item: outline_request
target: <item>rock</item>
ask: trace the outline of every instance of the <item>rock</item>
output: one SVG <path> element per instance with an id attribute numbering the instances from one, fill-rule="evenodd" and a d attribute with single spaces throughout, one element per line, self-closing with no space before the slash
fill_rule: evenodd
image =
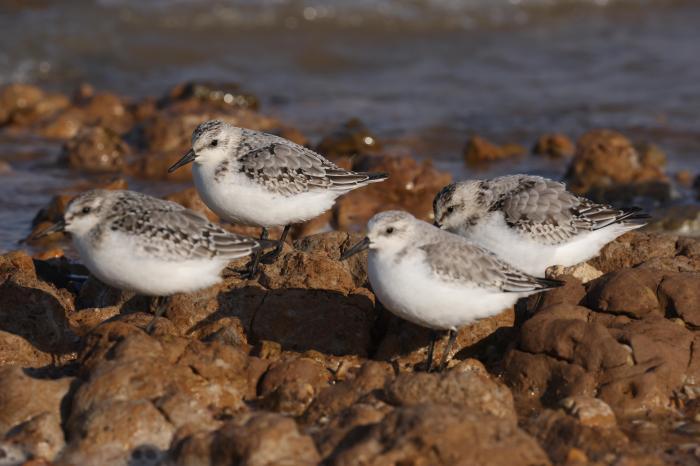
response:
<path id="1" fill-rule="evenodd" d="M 61 427 L 60 418 L 53 413 L 49 412 L 44 412 L 15 427 L 9 431 L 5 437 L 6 442 L 19 446 L 26 452 L 35 458 L 43 458 L 52 462 L 65 445 L 64 435 Z"/>
<path id="2" fill-rule="evenodd" d="M 657 196 L 666 196 L 670 191 L 667 178 L 664 173 L 664 159 L 656 149 L 643 148 L 641 154 L 626 137 L 619 133 L 609 130 L 594 130 L 583 135 L 577 142 L 576 151 L 566 175 L 568 188 L 579 194 L 585 194 L 600 200 L 624 197 L 637 193 L 640 189 L 645 190 L 647 195 L 653 192 L 642 186 L 646 184 L 653 187 L 659 182 L 662 190 Z M 617 190 L 616 192 L 605 192 L 610 189 Z"/>
<path id="3" fill-rule="evenodd" d="M 683 321 L 692 326 L 696 327 L 700 327 L 700 291 L 700 273 L 684 273 L 665 276 L 662 280 L 658 288 L 658 295 L 661 306 L 665 311 L 667 315 L 680 317 Z"/>
<path id="4" fill-rule="evenodd" d="M 320 141 L 315 150 L 331 160 L 336 160 L 345 157 L 354 157 L 358 155 L 376 154 L 381 150 L 382 146 L 375 135 L 370 132 L 363 122 L 358 119 L 353 118 L 334 130 Z"/>
<path id="5" fill-rule="evenodd" d="M 451 175 L 435 169 L 429 160 L 420 163 L 410 157 L 363 157 L 352 168 L 361 171 L 384 172 L 389 174 L 389 178 L 383 182 L 375 183 L 353 191 L 338 200 L 333 210 L 333 226 L 338 229 L 349 231 L 363 231 L 367 221 L 375 214 L 381 211 L 396 209 L 405 210 L 417 217 L 432 222 L 432 202 L 436 192 L 451 181 Z"/>
<path id="6" fill-rule="evenodd" d="M 514 144 L 506 144 L 502 146 L 498 146 L 487 140 L 479 136 L 473 136 L 467 142 L 463 152 L 463 157 L 466 163 L 473 166 L 495 161 L 509 158 L 526 153 L 526 149 L 520 145 Z"/>
<path id="7" fill-rule="evenodd" d="M 22 447 L 6 442 L 0 442 L 0 465 L 5 466 L 10 466 L 25 465 L 30 455 L 29 453 L 24 451 Z"/>
<path id="8" fill-rule="evenodd" d="M 488 376 L 473 372 L 449 371 L 443 374 L 421 373 L 407 373 L 401 374 L 386 386 L 386 400 L 392 404 L 402 406 L 412 406 L 431 403 L 446 405 L 456 405 L 471 412 L 479 412 L 499 418 L 506 419 L 516 422 L 516 416 L 511 393 L 509 389 Z"/>
<path id="9" fill-rule="evenodd" d="M 170 89 L 165 97 L 160 100 L 159 107 L 166 107 L 177 101 L 193 99 L 222 108 L 236 107 L 257 110 L 259 106 L 259 101 L 258 97 L 250 93 L 243 91 L 240 85 L 236 83 L 224 83 L 191 81 L 176 85 Z"/>
<path id="10" fill-rule="evenodd" d="M 677 238 L 669 235 L 649 234 L 633 231 L 618 238 L 601 249 L 599 256 L 589 261 L 592 266 L 604 273 L 611 272 L 625 268 L 634 267 L 654 259 L 672 258 L 677 255 L 676 246 Z"/>
<path id="11" fill-rule="evenodd" d="M 382 337 L 374 357 L 380 360 L 393 361 L 402 369 L 406 370 L 412 367 L 423 369 L 427 359 L 427 351 L 432 335 L 430 330 L 416 325 L 390 314 L 388 318 L 387 330 Z M 515 314 L 513 309 L 508 309 L 499 314 L 460 328 L 451 354 L 453 358 L 449 365 L 457 364 L 459 357 L 465 355 L 487 359 L 493 359 L 497 356 L 498 348 L 504 348 L 512 335 L 510 331 L 515 321 Z M 436 343 L 435 356 L 435 361 L 440 361 L 447 344 L 447 338 L 443 337 Z"/>
<path id="12" fill-rule="evenodd" d="M 381 422 L 365 429 L 356 436 L 343 443 L 331 456 L 329 463 L 337 466 L 358 464 L 358 459 L 364 465 L 409 464 L 451 465 L 455 464 L 526 465 L 550 465 L 547 456 L 533 439 L 523 432 L 512 422 L 464 409 L 457 409 L 450 406 L 431 404 L 422 404 L 414 406 L 398 408 L 385 416 Z"/>
<path id="13" fill-rule="evenodd" d="M 176 464 L 184 466 L 206 464 L 245 464 L 251 466 L 266 466 L 281 465 L 298 466 L 318 464 L 321 459 L 310 437 L 301 433 L 292 419 L 274 413 L 257 413 L 249 416 L 242 416 L 228 422 L 220 429 L 211 433 L 199 433 L 186 438 L 175 447 L 174 455 Z"/>
<path id="14" fill-rule="evenodd" d="M 125 165 L 125 157 L 130 151 L 128 145 L 114 132 L 103 127 L 87 127 L 82 129 L 63 146 L 63 157 L 67 159 L 68 165 L 72 168 L 94 173 L 115 172 L 121 171 Z"/>
<path id="15" fill-rule="evenodd" d="M 586 396 L 574 396 L 562 400 L 561 405 L 567 413 L 575 417 L 583 426 L 607 428 L 615 427 L 617 424 L 615 416 L 610 406 L 600 399 Z"/>
<path id="16" fill-rule="evenodd" d="M 18 335 L 0 330 L 0 366 L 11 365 L 16 365 L 24 367 L 31 367 L 36 368 L 50 365 L 55 360 L 51 353 L 39 350 L 26 339 Z"/>
<path id="17" fill-rule="evenodd" d="M 567 158 L 574 155 L 575 147 L 572 141 L 567 136 L 562 134 L 553 133 L 551 134 L 545 134 L 539 137 L 533 148 L 533 153 L 540 155 L 545 155 L 554 158 Z"/>
<path id="18" fill-rule="evenodd" d="M 298 358 L 273 364 L 260 382 L 260 394 L 263 406 L 270 410 L 293 416 L 298 416 L 302 414 L 320 391 L 329 384 L 331 377 L 322 365 L 308 358 Z"/>
<path id="19" fill-rule="evenodd" d="M 549 267 L 545 272 L 545 277 L 550 278 L 557 279 L 563 276 L 568 275 L 574 277 L 582 283 L 585 284 L 603 275 L 603 272 L 586 262 L 569 267 L 557 265 Z"/>
<path id="20" fill-rule="evenodd" d="M 602 276 L 591 283 L 586 298 L 586 304 L 592 309 L 617 314 L 622 314 L 637 318 L 641 318 L 650 314 L 663 315 L 657 296 L 657 289 L 663 277 L 662 273 L 645 268 L 637 268 L 635 269 L 625 269 Z"/>
<path id="21" fill-rule="evenodd" d="M 69 464 L 124 464 L 130 459 L 132 450 L 143 445 L 150 445 L 161 450 L 167 449 L 174 434 L 174 428 L 156 408 L 149 401 L 136 399 L 134 400 L 113 400 L 102 403 L 89 412 L 79 428 L 70 430 L 70 441 L 61 457 L 62 462 Z"/>
<path id="22" fill-rule="evenodd" d="M 73 380 L 69 377 L 55 380 L 46 380 L 33 378 L 26 374 L 22 367 L 11 365 L 0 366 L 0 437 L 6 435 L 11 429 L 36 417 L 45 413 L 52 415 L 57 419 L 61 419 L 61 406 Z"/>
<path id="23" fill-rule="evenodd" d="M 529 418 L 524 428 L 533 434 L 555 464 L 596 464 L 609 464 L 608 455 L 612 454 L 613 459 L 624 449 L 628 446 L 628 440 L 622 432 L 613 426 L 606 428 L 585 425 L 574 417 L 565 414 L 561 411 L 544 410 L 533 418 Z M 571 460 L 580 460 L 584 463 L 570 463 Z"/>
<path id="24" fill-rule="evenodd" d="M 694 177 L 692 173 L 688 170 L 681 170 L 676 172 L 674 176 L 675 180 L 681 185 L 685 187 L 689 187 L 693 186 Z"/>
<path id="25" fill-rule="evenodd" d="M 656 213 L 655 218 L 644 230 L 654 232 L 670 233 L 675 235 L 690 236 L 696 237 L 700 236 L 700 208 L 696 204 L 682 205 L 668 206 Z"/>
<path id="26" fill-rule="evenodd" d="M 53 117 L 42 122 L 41 135 L 48 138 L 67 140 L 77 135 L 81 128 L 88 126 L 99 126 L 121 135 L 127 133 L 134 124 L 134 117 L 129 107 L 119 96 L 109 93 L 98 93 L 84 99 L 58 113 Z"/>
<path id="27" fill-rule="evenodd" d="M 69 105 L 69 100 L 64 96 L 60 94 L 47 93 L 34 86 L 25 84 L 15 83 L 3 87 L 0 91 L 0 126 L 10 126 L 25 127 L 33 125 L 43 119 L 47 118 L 65 108 Z"/>
<path id="28" fill-rule="evenodd" d="M 58 354 L 68 354 L 76 350 L 79 340 L 70 327 L 67 314 L 73 310 L 72 298 L 66 290 L 59 290 L 38 278 L 31 258 L 23 252 L 14 252 L 0 257 L 0 326 L 0 330 L 18 335 L 28 341 L 40 351 Z"/>

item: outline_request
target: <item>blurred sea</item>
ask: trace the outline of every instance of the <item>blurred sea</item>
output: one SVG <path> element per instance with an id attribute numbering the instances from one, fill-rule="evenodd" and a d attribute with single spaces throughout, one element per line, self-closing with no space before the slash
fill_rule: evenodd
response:
<path id="1" fill-rule="evenodd" d="M 461 150 L 468 135 L 475 132 L 499 142 L 516 142 L 529 146 L 543 132 L 563 132 L 574 138 L 590 128 L 606 127 L 620 130 L 634 140 L 657 143 L 669 155 L 669 173 L 682 169 L 700 172 L 700 3 L 696 0 L 325 0 L 239 0 L 235 1 L 165 0 L 0 1 L 0 84 L 21 81 L 69 92 L 82 82 L 129 96 L 160 95 L 171 85 L 191 79 L 236 82 L 261 97 L 263 111 L 279 116 L 314 139 L 351 117 L 359 117 L 381 138 L 412 147 L 416 156 L 433 158 L 440 167 L 452 171 L 456 178 L 522 171 L 561 177 L 566 163 L 528 156 L 474 175 L 461 162 Z M 0 160 L 12 153 L 17 175 L 0 186 L 0 250 L 8 248 L 27 231 L 28 221 L 50 193 L 74 177 L 47 163 L 25 162 L 15 154 L 33 149 L 0 140 Z"/>

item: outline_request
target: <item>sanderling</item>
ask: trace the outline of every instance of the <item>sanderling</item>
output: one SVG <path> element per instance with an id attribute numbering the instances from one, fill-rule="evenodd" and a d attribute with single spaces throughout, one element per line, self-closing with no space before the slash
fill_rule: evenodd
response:
<path id="1" fill-rule="evenodd" d="M 151 297 L 166 297 L 173 294 L 192 292 L 221 282 L 220 272 L 231 260 L 245 256 L 258 249 L 260 245 L 258 241 L 231 233 L 178 204 L 131 191 L 111 190 L 92 190 L 79 195 L 67 207 L 63 220 L 35 235 L 39 237 L 60 231 L 70 232 L 74 244 L 86 266 L 98 279 L 113 287 Z M 159 299 L 156 315 L 147 328 L 149 332 L 155 320 L 162 312 L 162 304 Z"/>
<path id="2" fill-rule="evenodd" d="M 436 330 L 448 330 L 450 339 L 440 367 L 445 366 L 459 327 L 485 317 L 494 315 L 513 305 L 519 298 L 555 287 L 561 286 L 562 282 L 534 277 L 514 268 L 487 250 L 457 235 L 443 231 L 402 211 L 390 211 L 377 214 L 369 221 L 367 237 L 344 252 L 342 260 L 369 247 L 368 272 L 371 287 L 382 305 L 398 316 L 421 326 Z M 436 334 L 434 333 L 428 354 L 427 367 L 430 371 Z"/>
<path id="3" fill-rule="evenodd" d="M 567 191 L 564 184 L 541 177 L 524 175 L 514 175 L 485 180 L 471 180 L 448 185 L 437 194 L 434 201 L 435 224 L 441 228 L 463 236 L 490 250 L 516 267 L 532 275 L 543 275 L 547 267 L 554 265 L 571 266 L 587 260 L 597 255 L 603 246 L 624 233 L 645 226 L 642 220 L 649 217 L 637 208 L 616 209 L 608 205 L 598 204 Z"/>
<path id="4" fill-rule="evenodd" d="M 232 126 L 218 120 L 203 122 L 194 131 L 192 137 L 192 149 L 167 171 L 171 172 L 193 161 L 193 177 L 196 188 L 206 205 L 225 221 L 262 227 L 261 239 L 267 238 L 268 227 L 285 226 L 277 248 L 269 255 L 270 260 L 276 258 L 282 247 L 291 225 L 314 218 L 331 208 L 337 197 L 359 187 L 386 179 L 387 175 L 380 173 L 364 173 L 344 170 L 313 151 L 278 136 Z M 255 275 L 260 253 L 256 253 L 250 269 L 250 274 Z"/>

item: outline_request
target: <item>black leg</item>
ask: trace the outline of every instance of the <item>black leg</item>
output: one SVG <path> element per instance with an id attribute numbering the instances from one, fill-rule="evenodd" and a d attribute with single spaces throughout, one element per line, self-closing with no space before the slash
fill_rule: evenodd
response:
<path id="1" fill-rule="evenodd" d="M 261 248 L 255 251 L 253 258 L 248 267 L 248 270 L 242 275 L 247 278 L 251 279 L 255 278 L 258 273 L 258 267 L 260 262 L 261 256 Z M 263 227 L 261 232 L 260 239 L 265 241 L 268 237 L 269 232 L 268 232 L 267 228 Z"/>
<path id="2" fill-rule="evenodd" d="M 164 314 L 167 297 L 154 297 L 151 302 L 151 309 L 154 314 L 153 318 L 151 320 L 145 329 L 148 334 L 151 334 L 156 321 L 160 317 Z"/>
<path id="3" fill-rule="evenodd" d="M 439 336 L 438 331 L 431 331 L 431 340 L 430 345 L 428 349 L 426 369 L 426 372 L 431 372 L 434 352 L 435 344 Z"/>
<path id="4" fill-rule="evenodd" d="M 449 355 L 455 342 L 457 334 L 456 330 L 448 330 L 448 342 L 444 352 L 442 356 L 442 360 L 440 364 L 439 371 L 442 372 L 447 366 Z"/>
<path id="5" fill-rule="evenodd" d="M 265 255 L 263 259 L 265 263 L 273 263 L 278 257 L 282 250 L 290 229 L 292 225 L 286 225 L 284 228 L 280 238 L 277 245 L 274 250 L 269 253 Z"/>

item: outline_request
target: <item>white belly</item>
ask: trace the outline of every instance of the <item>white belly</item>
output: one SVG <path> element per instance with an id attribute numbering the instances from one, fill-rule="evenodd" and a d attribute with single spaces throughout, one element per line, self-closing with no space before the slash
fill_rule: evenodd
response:
<path id="1" fill-rule="evenodd" d="M 333 207 L 336 198 L 343 192 L 327 191 L 311 192 L 290 196 L 284 196 L 272 193 L 265 189 L 251 183 L 246 177 L 237 174 L 229 176 L 216 183 L 204 173 L 205 170 L 195 165 L 193 169 L 193 179 L 199 195 L 207 206 L 225 221 L 254 226 L 266 227 L 283 226 L 306 221 L 316 217 Z"/>
<path id="2" fill-rule="evenodd" d="M 574 238 L 567 242 L 555 245 L 547 245 L 536 242 L 508 227 L 501 216 L 492 216 L 490 221 L 481 223 L 458 233 L 488 249 L 517 268 L 533 276 L 543 277 L 546 269 L 552 265 L 572 266 L 596 256 L 604 245 L 637 226 L 612 225 L 596 231 L 579 234 Z"/>
<path id="3" fill-rule="evenodd" d="M 444 282 L 435 277 L 421 260 L 406 260 L 396 263 L 372 249 L 369 254 L 368 269 L 369 278 L 374 292 L 382 304 L 391 312 L 411 322 L 424 327 L 441 330 L 455 329 L 479 319 L 498 314 L 514 304 L 521 295 L 514 293 L 506 293 L 475 287 L 462 286 L 458 284 Z"/>
<path id="4" fill-rule="evenodd" d="M 74 243 L 84 263 L 91 273 L 105 283 L 116 288 L 149 296 L 168 296 L 179 292 L 188 293 L 211 286 L 221 281 L 220 272 L 227 265 L 227 261 L 220 259 L 204 259 L 173 261 L 166 261 L 148 257 L 137 257 L 131 242 L 116 234 L 107 234 L 99 249 L 95 249 L 90 244 L 74 238 Z"/>

